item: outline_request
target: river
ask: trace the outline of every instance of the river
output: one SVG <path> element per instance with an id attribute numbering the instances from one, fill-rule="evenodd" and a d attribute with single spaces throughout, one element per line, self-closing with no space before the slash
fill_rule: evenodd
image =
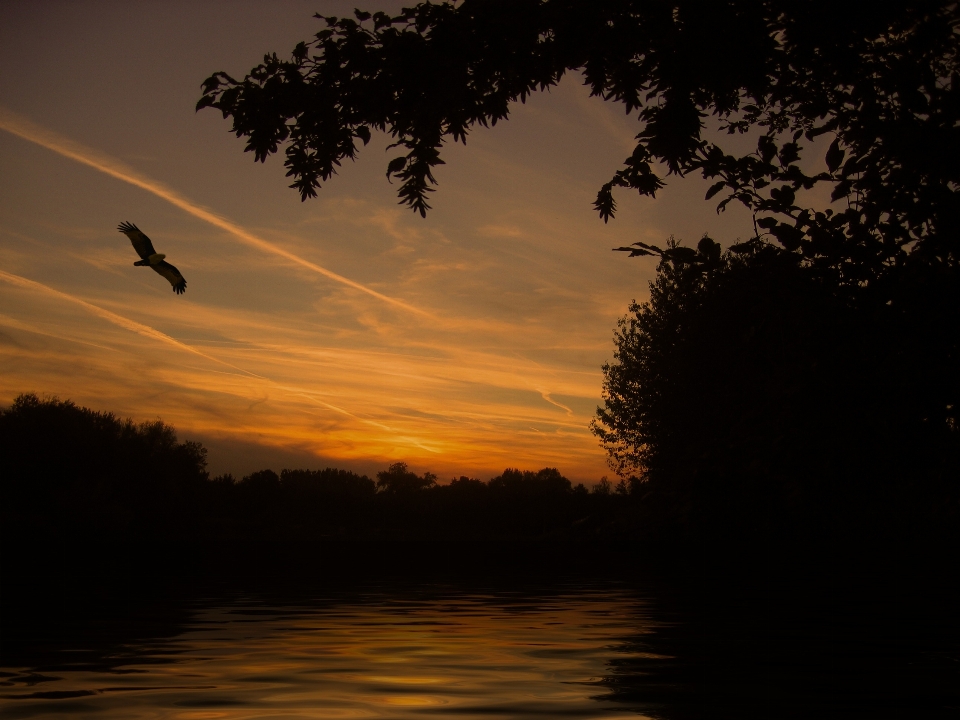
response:
<path id="1" fill-rule="evenodd" d="M 437 718 L 634 718 L 959 717 L 960 659 L 956 635 L 941 625 L 950 608 L 912 623 L 902 612 L 903 604 L 880 593 L 824 600 L 822 591 L 736 594 L 706 582 L 682 591 L 649 578 L 573 577 L 509 580 L 369 579 L 344 583 L 319 579 L 300 585 L 194 585 L 185 590 L 141 583 L 130 592 L 89 593 L 80 601 L 68 591 L 44 610 L 51 623 L 4 639 L 0 697 L 2 717 L 177 718 Z"/>

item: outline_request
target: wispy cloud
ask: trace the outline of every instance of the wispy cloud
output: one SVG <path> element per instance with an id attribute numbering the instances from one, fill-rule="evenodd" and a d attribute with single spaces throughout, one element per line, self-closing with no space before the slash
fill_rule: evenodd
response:
<path id="1" fill-rule="evenodd" d="M 92 347 L 110 352 L 115 352 L 115 349 L 102 344 L 95 343 L 74 337 L 72 337 L 65 333 L 57 333 L 41 329 L 37 326 L 22 322 L 16 319 L 0 313 L 0 324 L 33 334 L 58 340 L 62 340 Z"/>
<path id="2" fill-rule="evenodd" d="M 57 290 L 41 283 L 13 274 L 0 270 L 0 279 L 12 284 L 32 291 L 39 292 L 73 303 L 82 307 L 93 314 L 118 326 L 154 340 L 168 344 L 185 351 L 226 366 L 253 377 L 260 377 L 255 374 L 207 354 L 173 338 L 153 328 L 105 309 L 74 296 Z"/>
<path id="3" fill-rule="evenodd" d="M 397 299 L 385 295 L 303 258 L 257 236 L 233 222 L 185 198 L 180 194 L 159 182 L 146 177 L 116 159 L 71 140 L 38 125 L 0 106 L 0 128 L 63 156 L 93 168 L 112 177 L 140 188 L 168 202 L 191 215 L 229 233 L 246 244 L 262 251 L 274 254 L 341 284 L 365 293 L 382 301 L 416 314 L 429 317 L 428 312 Z"/>
<path id="4" fill-rule="evenodd" d="M 559 408 L 565 411 L 569 416 L 573 416 L 575 413 L 567 406 L 560 403 L 551 398 L 551 393 L 540 390 L 540 394 L 546 402 Z"/>

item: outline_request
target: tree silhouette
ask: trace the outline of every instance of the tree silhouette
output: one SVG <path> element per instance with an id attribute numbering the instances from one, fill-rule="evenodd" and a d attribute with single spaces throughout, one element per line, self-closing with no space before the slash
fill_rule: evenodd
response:
<path id="1" fill-rule="evenodd" d="M 354 18 L 322 17 L 326 25 L 311 41 L 298 44 L 287 61 L 271 53 L 241 81 L 219 71 L 206 80 L 198 107 L 218 108 L 260 162 L 285 144 L 286 167 L 305 200 L 378 130 L 389 133 L 400 153 L 387 164 L 387 176 L 400 179 L 399 200 L 424 216 L 445 141 L 464 142 L 472 130 L 508 119 L 510 104 L 557 84 L 568 71 L 580 71 L 592 94 L 638 114 L 636 149 L 599 192 L 594 206 L 605 221 L 615 214 L 614 188 L 629 188 L 653 197 L 664 182 L 658 163 L 670 174 L 698 173 L 714 182 L 706 198 L 719 197 L 718 211 L 735 199 L 754 211 L 757 227 L 785 248 L 834 271 L 837 280 L 855 286 L 881 278 L 909 263 L 956 265 L 960 232 L 960 57 L 957 3 L 932 0 L 886 3 L 768 0 L 732 0 L 721 3 L 633 0 L 467 0 L 461 3 L 422 3 L 395 16 L 357 11 Z M 707 116 L 728 133 L 757 139 L 754 151 L 739 154 L 702 135 Z M 804 207 L 802 193 L 825 185 L 841 210 Z M 820 135 L 829 140 L 820 171 L 802 160 L 805 152 Z"/>
<path id="2" fill-rule="evenodd" d="M 489 485 L 492 491 L 514 496 L 535 495 L 560 495 L 569 492 L 572 484 L 555 468 L 545 468 L 537 472 L 519 470 L 507 467 L 501 475 L 491 479 Z"/>
<path id="3" fill-rule="evenodd" d="M 904 535 L 950 528 L 960 516 L 960 435 L 956 422 L 956 403 L 960 396 L 960 378 L 957 374 L 960 283 L 933 282 L 914 286 L 903 303 L 873 306 L 851 302 L 851 293 L 816 268 L 797 261 L 797 256 L 755 239 L 724 252 L 707 237 L 696 251 L 668 242 L 647 304 L 634 305 L 618 325 L 615 360 L 604 367 L 604 403 L 592 425 L 621 475 L 640 474 L 647 482 L 644 491 L 664 522 L 722 538 L 733 532 L 814 532 L 818 527 L 834 532 Z"/>
<path id="4" fill-rule="evenodd" d="M 437 476 L 428 472 L 421 476 L 409 471 L 407 464 L 403 462 L 398 462 L 390 465 L 387 470 L 377 473 L 377 487 L 378 491 L 392 495 L 408 494 L 436 486 Z"/>
<path id="5" fill-rule="evenodd" d="M 0 518 L 6 547 L 44 545 L 66 547 L 94 539 L 110 542 L 134 538 L 191 540 L 198 531 L 199 502 L 206 484 L 206 450 L 197 443 L 179 443 L 174 429 L 160 421 L 137 424 L 105 412 L 96 412 L 56 398 L 43 400 L 32 394 L 18 396 L 10 408 L 0 412 Z"/>

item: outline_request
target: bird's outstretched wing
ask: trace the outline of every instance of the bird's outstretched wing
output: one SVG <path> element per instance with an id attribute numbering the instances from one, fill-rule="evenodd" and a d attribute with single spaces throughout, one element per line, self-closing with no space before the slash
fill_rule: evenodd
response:
<path id="1" fill-rule="evenodd" d="M 129 238 L 134 248 L 140 257 L 145 260 L 156 252 L 150 239 L 138 229 L 136 225 L 128 222 L 123 222 L 118 226 L 118 230 Z"/>
<path id="2" fill-rule="evenodd" d="M 172 286 L 175 293 L 180 294 L 184 293 L 186 288 L 186 282 L 182 274 L 178 271 L 176 267 L 165 261 L 162 261 L 156 264 L 150 265 L 151 268 L 169 281 Z"/>

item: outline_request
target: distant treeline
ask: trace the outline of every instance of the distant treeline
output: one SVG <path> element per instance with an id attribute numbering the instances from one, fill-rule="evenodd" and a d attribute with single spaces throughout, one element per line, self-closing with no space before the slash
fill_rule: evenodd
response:
<path id="1" fill-rule="evenodd" d="M 563 543 L 600 551 L 641 545 L 648 549 L 747 547 L 762 549 L 788 543 L 808 554 L 850 543 L 889 541 L 902 548 L 933 541 L 943 547 L 958 534 L 952 504 L 939 495 L 910 497 L 908 484 L 898 502 L 884 505 L 885 522 L 877 526 L 875 508 L 865 502 L 862 509 L 824 493 L 821 504 L 773 502 L 763 488 L 747 494 L 735 483 L 710 485 L 697 502 L 713 504 L 709 522 L 699 522 L 690 507 L 648 481 L 629 478 L 613 482 L 604 479 L 592 488 L 573 484 L 554 467 L 535 471 L 508 469 L 488 481 L 461 477 L 442 484 L 431 472 L 418 475 L 399 462 L 371 477 L 340 469 L 265 469 L 239 479 L 226 475 L 211 477 L 206 468 L 206 451 L 199 443 L 179 442 L 174 429 L 161 421 L 137 423 L 63 401 L 22 394 L 0 414 L 0 535 L 3 563 L 22 557 L 37 559 L 94 547 L 105 557 L 148 545 L 185 550 L 279 547 L 299 554 L 327 543 L 422 541 L 445 543 Z"/>
<path id="2" fill-rule="evenodd" d="M 22 394 L 0 416 L 0 517 L 6 550 L 94 543 L 109 547 L 126 542 L 171 542 L 188 546 L 209 543 L 302 542 L 327 540 L 532 540 L 627 537 L 633 524 L 629 516 L 638 496 L 638 483 L 601 481 L 589 491 L 582 483 L 575 486 L 555 468 L 532 471 L 509 469 L 487 482 L 462 476 L 442 485 L 434 474 L 416 475 L 403 463 L 395 463 L 374 478 L 345 470 L 265 469 L 239 479 L 227 474 L 211 478 L 206 469 L 206 451 L 199 443 L 179 442 L 173 428 L 160 421 L 139 424 L 63 401 Z"/>

